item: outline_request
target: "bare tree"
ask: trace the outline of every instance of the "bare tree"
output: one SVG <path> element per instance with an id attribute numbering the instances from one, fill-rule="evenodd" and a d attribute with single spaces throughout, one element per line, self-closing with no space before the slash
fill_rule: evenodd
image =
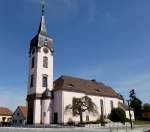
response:
<path id="1" fill-rule="evenodd" d="M 88 112 L 94 114 L 92 115 L 98 114 L 97 107 L 90 97 L 86 96 L 80 98 L 76 98 L 74 97 L 72 101 L 72 104 L 67 105 L 65 109 L 65 111 L 72 110 L 73 117 L 74 116 L 75 116 L 79 115 L 80 117 L 80 122 L 82 125 L 83 121 L 83 112 L 88 111 Z"/>

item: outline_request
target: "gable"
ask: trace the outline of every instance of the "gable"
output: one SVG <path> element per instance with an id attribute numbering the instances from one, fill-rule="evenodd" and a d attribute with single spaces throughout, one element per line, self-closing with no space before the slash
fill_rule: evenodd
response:
<path id="1" fill-rule="evenodd" d="M 13 119 L 14 118 L 26 119 L 27 117 L 27 108 L 22 106 L 18 106 L 16 110 L 13 115 Z"/>

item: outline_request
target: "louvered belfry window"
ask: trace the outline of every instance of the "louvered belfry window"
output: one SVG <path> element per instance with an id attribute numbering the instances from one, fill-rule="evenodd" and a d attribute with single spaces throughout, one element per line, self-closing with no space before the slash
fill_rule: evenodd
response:
<path id="1" fill-rule="evenodd" d="M 48 68 L 48 57 L 44 56 L 43 59 L 43 66 L 44 68 Z"/>

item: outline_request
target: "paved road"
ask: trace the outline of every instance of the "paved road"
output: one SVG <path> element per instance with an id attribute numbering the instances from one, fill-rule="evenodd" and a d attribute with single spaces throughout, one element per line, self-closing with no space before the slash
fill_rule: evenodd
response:
<path id="1" fill-rule="evenodd" d="M 40 128 L 29 128 L 31 129 L 25 128 L 0 128 L 0 132 L 150 132 L 150 128 L 148 129 L 149 128 L 145 128 L 141 127 L 143 128 L 135 128 L 135 129 L 131 131 L 130 129 L 120 129 L 112 128 L 114 129 L 106 128 L 62 128 L 64 129 L 60 128 L 44 128 L 46 129 Z"/>

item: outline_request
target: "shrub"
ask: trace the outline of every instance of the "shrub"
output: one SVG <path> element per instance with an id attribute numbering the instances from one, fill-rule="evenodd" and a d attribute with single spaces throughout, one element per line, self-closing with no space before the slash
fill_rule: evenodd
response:
<path id="1" fill-rule="evenodd" d="M 120 108 L 116 108 L 112 109 L 112 110 L 109 116 L 110 120 L 114 122 L 118 122 L 125 123 L 126 119 L 126 116 L 125 111 Z"/>
<path id="2" fill-rule="evenodd" d="M 103 119 L 105 118 L 98 118 L 95 122 L 96 124 L 105 123 L 106 125 L 107 122 Z"/>
<path id="3" fill-rule="evenodd" d="M 73 118 L 69 118 L 67 124 L 70 125 L 74 125 L 75 124 L 73 120 L 71 119 Z"/>
<path id="4" fill-rule="evenodd" d="M 126 122 L 130 122 L 130 119 L 126 118 Z"/>

